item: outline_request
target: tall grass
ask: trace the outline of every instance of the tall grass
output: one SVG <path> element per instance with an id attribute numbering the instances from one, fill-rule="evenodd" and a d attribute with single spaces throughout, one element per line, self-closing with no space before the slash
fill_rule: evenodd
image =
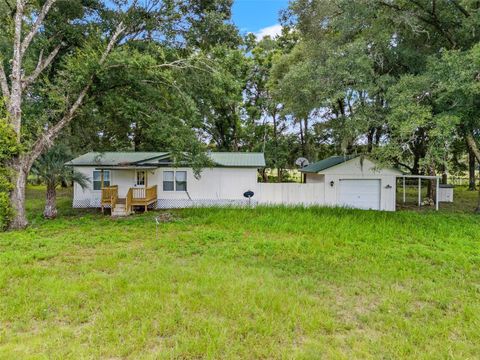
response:
<path id="1" fill-rule="evenodd" d="M 116 220 L 91 212 L 72 211 L 67 191 L 60 203 L 62 217 L 49 223 L 35 214 L 42 205 L 39 189 L 30 192 L 29 208 L 32 225 L 27 231 L 0 234 L 0 357 L 11 358 L 45 357 L 66 358 L 400 358 L 475 358 L 480 351 L 480 250 L 480 224 L 478 217 L 470 214 L 401 212 L 393 213 L 316 208 L 192 209 L 173 211 L 174 221 L 160 224 L 158 238 L 152 213 Z"/>

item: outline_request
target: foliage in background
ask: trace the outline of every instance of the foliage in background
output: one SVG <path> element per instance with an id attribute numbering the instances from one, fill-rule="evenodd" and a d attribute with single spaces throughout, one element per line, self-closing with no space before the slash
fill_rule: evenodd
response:
<path id="1" fill-rule="evenodd" d="M 0 101 L 0 230 L 4 230 L 14 214 L 9 199 L 9 194 L 14 185 L 11 181 L 11 174 L 8 167 L 9 163 L 14 156 L 20 153 L 20 148 L 16 140 L 16 135 L 12 128 L 8 123 L 6 117 L 6 113 L 2 101 Z"/>
<path id="2" fill-rule="evenodd" d="M 449 167 L 451 144 L 458 138 L 466 139 L 469 134 L 478 137 L 480 111 L 475 99 L 478 86 L 478 61 L 474 54 L 480 35 L 475 29 L 479 26 L 480 3 L 468 1 L 440 2 L 428 0 L 387 2 L 368 0 L 359 1 L 295 0 L 285 14 L 285 24 L 293 27 L 299 32 L 300 40 L 292 51 L 279 57 L 273 67 L 272 73 L 275 80 L 271 85 L 287 111 L 296 117 L 310 118 L 327 137 L 338 153 L 371 152 L 383 160 L 403 167 L 413 173 L 443 172 Z M 470 142 L 469 147 L 475 147 L 475 142 Z"/>

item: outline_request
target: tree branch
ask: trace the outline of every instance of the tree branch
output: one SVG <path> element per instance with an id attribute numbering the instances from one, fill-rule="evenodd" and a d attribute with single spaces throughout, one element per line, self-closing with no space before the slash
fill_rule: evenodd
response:
<path id="1" fill-rule="evenodd" d="M 23 55 L 28 48 L 33 38 L 36 34 L 41 26 L 45 18 L 51 7 L 56 1 L 57 0 L 47 0 L 44 4 L 37 17 L 32 27 L 29 32 L 25 37 L 21 45 L 21 54 Z M 16 0 L 19 1 L 23 1 L 21 0 Z"/>
<path id="2" fill-rule="evenodd" d="M 466 135 L 466 141 L 469 148 L 475 156 L 478 162 L 480 162 L 480 151 L 472 134 L 468 132 Z"/>
<path id="3" fill-rule="evenodd" d="M 3 65 L 2 61 L 0 61 L 0 85 L 2 92 L 3 96 L 7 99 L 11 98 L 10 97 L 10 92 L 6 75 Z"/>
<path id="4" fill-rule="evenodd" d="M 35 82 L 38 77 L 52 62 L 58 53 L 62 45 L 63 44 L 58 44 L 50 54 L 43 60 L 43 49 L 40 54 L 37 65 L 34 71 L 27 77 L 22 79 L 22 90 L 24 90 L 30 85 Z"/>
<path id="5" fill-rule="evenodd" d="M 455 7 L 458 11 L 459 11 L 466 17 L 470 17 L 470 13 L 456 0 L 451 0 L 451 2 Z"/>
<path id="6" fill-rule="evenodd" d="M 435 6 L 433 6 L 432 11 L 429 11 L 423 7 L 423 5 L 416 0 L 407 0 L 418 8 L 429 15 L 430 15 L 430 18 L 425 17 L 418 14 L 415 15 L 418 19 L 432 26 L 437 29 L 440 34 L 444 36 L 447 41 L 454 47 L 456 47 L 456 43 L 449 32 L 448 29 L 444 29 L 440 21 L 435 13 Z"/>
<path id="7" fill-rule="evenodd" d="M 429 18 L 417 13 L 414 13 L 413 16 L 422 21 L 430 25 L 436 29 L 453 47 L 456 47 L 456 43 L 449 32 L 443 28 L 435 14 L 435 7 L 433 7 L 432 11 L 429 11 L 423 7 L 420 3 L 414 0 L 409 0 L 409 2 L 413 4 L 422 11 L 433 17 Z M 380 1 L 379 4 L 383 6 L 388 7 L 397 11 L 403 12 L 407 12 L 408 10 L 399 6 L 395 4 L 383 1 Z"/>
<path id="8" fill-rule="evenodd" d="M 21 81 L 22 62 L 21 45 L 21 37 L 24 8 L 23 0 L 17 0 L 16 12 L 14 22 L 13 52 L 11 76 L 11 87 L 10 96 L 8 104 L 8 109 L 10 121 L 19 140 L 20 139 L 21 123 L 21 112 L 22 114 L 21 105 L 22 100 Z"/>
<path id="9" fill-rule="evenodd" d="M 15 13 L 15 7 L 8 2 L 10 1 L 4 0 L 5 5 L 9 8 L 10 12 L 10 17 L 14 18 L 13 17 Z"/>
<path id="10" fill-rule="evenodd" d="M 49 129 L 35 142 L 29 155 L 33 160 L 39 156 L 44 150 L 52 146 L 54 140 L 65 127 L 69 124 L 76 114 L 77 110 L 79 109 L 92 85 L 95 74 L 92 74 L 78 95 L 77 98 L 70 108 L 66 112 L 61 120 Z M 98 69 L 102 66 L 118 41 L 121 35 L 126 29 L 122 21 L 116 28 L 98 62 Z"/>
<path id="11" fill-rule="evenodd" d="M 413 172 L 413 167 L 410 166 L 397 160 L 397 164 L 406 168 L 411 172 Z"/>

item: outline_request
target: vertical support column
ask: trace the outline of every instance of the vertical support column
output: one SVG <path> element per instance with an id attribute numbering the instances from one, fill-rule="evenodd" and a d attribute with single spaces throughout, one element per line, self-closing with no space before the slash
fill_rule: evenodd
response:
<path id="1" fill-rule="evenodd" d="M 419 176 L 418 183 L 418 206 L 421 207 L 421 179 Z"/>
<path id="2" fill-rule="evenodd" d="M 147 195 L 148 181 L 148 171 L 146 170 L 144 171 L 145 177 L 144 181 L 145 189 L 145 212 L 149 211 L 148 210 L 148 199 Z"/>
<path id="3" fill-rule="evenodd" d="M 436 206 L 436 211 L 440 210 L 439 209 L 439 184 L 440 180 L 438 177 L 436 180 L 436 200 L 435 198 Z"/>
<path id="4" fill-rule="evenodd" d="M 406 201 L 406 179 L 407 178 L 403 177 L 403 202 L 405 205 Z"/>

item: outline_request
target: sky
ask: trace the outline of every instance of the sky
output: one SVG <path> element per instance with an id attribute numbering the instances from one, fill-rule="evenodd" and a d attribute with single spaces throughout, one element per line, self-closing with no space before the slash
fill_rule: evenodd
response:
<path id="1" fill-rule="evenodd" d="M 266 35 L 273 36 L 281 32 L 281 27 L 279 23 L 279 11 L 288 7 L 288 0 L 234 0 L 233 11 L 233 20 L 243 35 L 251 32 L 256 34 L 260 38 Z"/>

